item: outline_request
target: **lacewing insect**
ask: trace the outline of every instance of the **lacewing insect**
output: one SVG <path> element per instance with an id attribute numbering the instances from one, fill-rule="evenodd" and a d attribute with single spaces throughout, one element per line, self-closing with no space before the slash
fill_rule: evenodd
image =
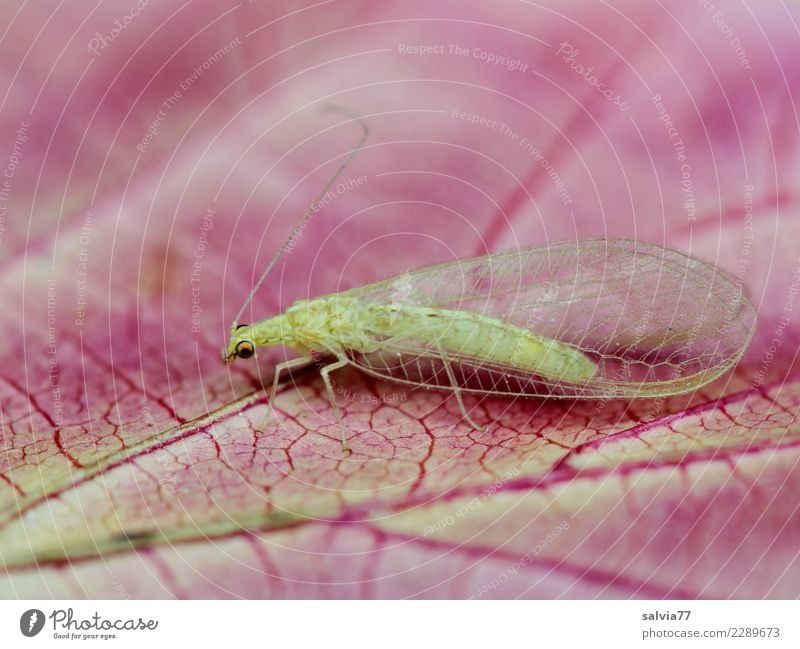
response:
<path id="1" fill-rule="evenodd" d="M 341 428 L 343 450 L 349 448 L 329 373 L 350 364 L 375 377 L 411 386 L 447 390 L 454 394 L 464 420 L 478 430 L 462 399 L 463 393 L 560 398 L 632 398 L 670 396 L 698 389 L 730 370 L 744 353 L 754 329 L 756 312 L 734 278 L 714 265 L 664 247 L 630 240 L 589 239 L 563 242 L 436 265 L 351 290 L 297 302 L 281 314 L 251 325 L 233 324 L 224 361 L 253 357 L 257 346 L 285 345 L 297 351 L 301 357 L 276 365 L 272 396 L 283 371 L 311 363 L 313 353 L 332 360 L 319 371 Z M 277 258 L 281 249 L 255 286 L 246 305 Z"/>

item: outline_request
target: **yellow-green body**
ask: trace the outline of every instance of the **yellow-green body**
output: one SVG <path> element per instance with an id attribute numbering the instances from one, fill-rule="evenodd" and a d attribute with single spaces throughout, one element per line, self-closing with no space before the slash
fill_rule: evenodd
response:
<path id="1" fill-rule="evenodd" d="M 343 360 L 348 350 L 364 353 L 380 352 L 388 339 L 410 341 L 447 361 L 467 357 L 474 363 L 484 361 L 493 365 L 526 370 L 548 379 L 576 383 L 587 381 L 596 373 L 597 365 L 576 348 L 492 317 L 472 312 L 399 304 L 365 304 L 354 298 L 333 295 L 312 300 L 298 301 L 282 314 L 256 324 L 241 327 L 233 332 L 228 351 L 229 360 L 236 358 L 236 348 L 240 341 L 252 341 L 256 346 L 287 345 L 307 357 L 312 352 L 327 352 Z"/>

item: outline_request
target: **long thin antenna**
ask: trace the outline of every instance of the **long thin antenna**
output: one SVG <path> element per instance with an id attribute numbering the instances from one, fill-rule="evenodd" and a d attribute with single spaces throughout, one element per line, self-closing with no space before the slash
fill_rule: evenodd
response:
<path id="1" fill-rule="evenodd" d="M 314 200 L 309 206 L 291 233 L 274 256 L 257 282 L 252 289 L 241 308 L 235 317 L 230 331 L 236 330 L 240 318 L 269 273 L 291 242 L 297 237 L 314 213 L 314 206 L 319 203 L 355 155 L 363 146 L 369 134 L 369 129 L 363 119 L 336 105 L 327 104 L 322 107 L 328 111 L 339 113 L 358 123 L 361 127 L 363 132 L 356 146 L 351 150 Z"/>

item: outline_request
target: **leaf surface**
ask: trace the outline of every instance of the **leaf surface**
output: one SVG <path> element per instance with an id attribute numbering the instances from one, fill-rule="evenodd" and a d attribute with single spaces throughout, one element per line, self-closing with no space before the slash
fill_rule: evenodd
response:
<path id="1" fill-rule="evenodd" d="M 9 88 L 0 107 L 0 135 L 12 173 L 2 205 L 3 365 L 0 396 L 4 452 L 0 456 L 0 593 L 7 597 L 798 597 L 797 330 L 798 131 L 797 9 L 727 4 L 720 10 L 742 46 L 740 52 L 701 5 L 578 2 L 541 5 L 466 3 L 310 4 L 284 8 L 206 2 L 190 8 L 150 6 L 96 53 L 86 48 L 130 8 L 109 2 L 93 13 L 67 5 L 53 14 L 25 5 L 0 43 Z M 231 320 L 263 267 L 359 135 L 357 126 L 318 106 L 329 101 L 367 117 L 371 137 L 249 308 L 245 321 L 265 318 L 298 299 L 369 283 L 415 267 L 541 242 L 592 236 L 626 236 L 674 247 L 722 266 L 741 281 L 759 312 L 759 328 L 736 371 L 690 396 L 627 402 L 485 398 L 468 401 L 490 426 L 481 434 L 462 423 L 456 402 L 437 392 L 411 391 L 346 370 L 333 375 L 354 453 L 343 457 L 334 416 L 315 371 L 296 373 L 282 385 L 266 428 L 264 392 L 283 349 L 225 367 L 218 358 Z M 626 103 L 627 111 L 599 92 L 592 78 Z M 411 54 L 413 45 L 442 45 L 441 53 Z"/>

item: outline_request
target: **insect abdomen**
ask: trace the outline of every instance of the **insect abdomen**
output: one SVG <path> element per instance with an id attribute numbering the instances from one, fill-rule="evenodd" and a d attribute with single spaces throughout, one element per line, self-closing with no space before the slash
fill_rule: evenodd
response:
<path id="1" fill-rule="evenodd" d="M 548 379 L 570 382 L 583 382 L 591 378 L 597 372 L 597 366 L 583 353 L 571 346 L 539 335 L 522 328 L 482 314 L 462 311 L 400 305 L 381 307 L 385 312 L 380 320 L 383 329 L 382 334 L 390 337 L 401 336 L 425 344 L 429 349 L 458 354 L 518 369 L 526 369 Z"/>

